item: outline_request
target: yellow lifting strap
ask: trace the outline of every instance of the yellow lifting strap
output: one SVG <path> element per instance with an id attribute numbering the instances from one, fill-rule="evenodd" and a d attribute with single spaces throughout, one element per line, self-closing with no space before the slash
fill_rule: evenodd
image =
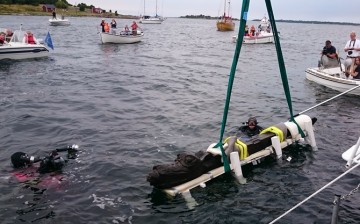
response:
<path id="1" fill-rule="evenodd" d="M 269 127 L 260 132 L 260 134 L 268 133 L 269 132 L 273 133 L 279 137 L 281 143 L 282 142 L 285 140 L 283 131 L 275 126 L 270 126 L 272 127 Z"/>
<path id="2" fill-rule="evenodd" d="M 237 138 L 236 143 L 235 141 L 235 145 L 238 147 L 239 151 L 239 154 L 240 160 L 244 160 L 247 156 L 248 158 L 248 152 L 247 145 L 241 141 Z M 231 136 L 227 138 L 224 141 L 224 143 L 227 143 L 228 141 L 231 137 Z"/>

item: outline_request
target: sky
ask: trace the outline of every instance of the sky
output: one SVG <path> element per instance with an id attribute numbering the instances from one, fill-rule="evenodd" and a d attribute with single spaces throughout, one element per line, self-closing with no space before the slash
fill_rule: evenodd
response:
<path id="1" fill-rule="evenodd" d="M 360 18 L 359 14 L 360 0 L 273 0 L 271 1 L 275 19 L 301 20 L 308 21 L 314 20 L 319 21 L 344 22 L 360 23 Z M 198 15 L 200 14 L 212 16 L 218 16 L 223 14 L 224 0 L 158 0 L 158 14 L 167 17 L 178 17 L 188 15 Z M 144 11 L 144 0 L 67 0 L 71 4 L 76 4 L 83 3 L 107 10 L 118 11 L 119 14 L 130 15 L 141 15 Z M 266 8 L 264 0 L 251 0 L 248 15 L 248 19 L 260 19 L 267 14 Z M 231 0 L 230 6 L 230 14 L 232 17 L 239 18 L 242 4 L 242 0 Z M 145 11 L 147 15 L 155 15 L 156 9 L 156 0 L 145 0 L 146 7 Z"/>

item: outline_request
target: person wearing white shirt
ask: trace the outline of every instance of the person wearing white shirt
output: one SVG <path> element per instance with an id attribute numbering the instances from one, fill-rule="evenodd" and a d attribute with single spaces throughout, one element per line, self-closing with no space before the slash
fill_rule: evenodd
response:
<path id="1" fill-rule="evenodd" d="M 360 57 L 360 40 L 356 39 L 356 34 L 354 31 L 350 33 L 350 39 L 346 44 L 344 50 L 347 53 L 347 57 L 344 63 L 347 72 L 348 72 L 350 68 L 354 63 L 354 59 L 357 57 Z"/>

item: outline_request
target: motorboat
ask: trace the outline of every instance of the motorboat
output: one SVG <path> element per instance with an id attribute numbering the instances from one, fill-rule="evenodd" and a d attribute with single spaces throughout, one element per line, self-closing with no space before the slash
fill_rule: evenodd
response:
<path id="1" fill-rule="evenodd" d="M 14 59 L 12 60 L 25 59 L 33 58 L 48 57 L 49 51 L 44 44 L 41 44 L 42 40 L 33 37 L 34 42 L 30 41 L 31 32 L 27 32 L 20 30 L 15 30 L 9 42 L 5 42 L 4 44 L 0 45 L 0 60 L 5 59 Z"/>
<path id="2" fill-rule="evenodd" d="M 230 1 L 227 3 L 229 4 L 228 9 L 228 14 L 226 14 L 226 0 L 225 0 L 224 5 L 224 13 L 217 22 L 216 24 L 217 26 L 217 30 L 220 31 L 234 31 L 235 27 L 235 23 L 233 22 L 231 17 L 229 16 L 230 6 Z"/>
<path id="3" fill-rule="evenodd" d="M 131 31 L 122 31 L 118 33 L 116 32 L 100 32 L 100 36 L 102 44 L 103 43 L 110 43 L 123 44 L 127 44 L 136 43 L 141 41 L 144 35 L 144 33 L 143 32 L 138 30 L 135 36 Z"/>
<path id="4" fill-rule="evenodd" d="M 244 44 L 259 44 L 270 43 L 274 43 L 274 40 L 273 33 L 270 33 L 262 31 L 255 36 L 244 36 L 243 41 Z M 233 36 L 233 42 L 236 42 L 237 40 L 237 36 Z"/>
<path id="5" fill-rule="evenodd" d="M 63 16 L 59 17 L 61 18 L 58 17 L 49 19 L 49 24 L 52 26 L 66 26 L 70 25 L 70 23 L 68 19 L 64 19 L 66 18 Z"/>
<path id="6" fill-rule="evenodd" d="M 320 67 L 310 68 L 306 69 L 305 74 L 306 72 L 306 78 L 311 81 L 315 82 L 319 84 L 338 91 L 343 92 L 360 85 L 360 79 L 352 79 L 352 77 L 351 76 L 347 77 L 345 76 L 345 72 L 344 65 L 340 66 L 331 68 L 326 68 L 325 70 L 322 66 Z M 360 88 L 356 88 L 352 91 L 348 92 L 350 94 L 356 95 L 360 95 Z"/>
<path id="7" fill-rule="evenodd" d="M 274 43 L 274 36 L 272 32 L 269 20 L 264 16 L 261 20 L 259 25 L 258 28 L 258 32 L 255 32 L 255 35 L 250 35 L 252 34 L 246 35 L 244 36 L 243 41 L 244 44 L 259 44 L 270 43 Z M 233 36 L 232 40 L 234 41 L 232 42 L 236 42 L 238 37 L 237 36 Z"/>

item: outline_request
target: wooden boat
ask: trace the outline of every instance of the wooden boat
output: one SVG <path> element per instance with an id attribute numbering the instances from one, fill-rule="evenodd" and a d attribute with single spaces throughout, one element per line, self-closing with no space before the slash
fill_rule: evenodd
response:
<path id="1" fill-rule="evenodd" d="M 144 35 L 144 33 L 138 30 L 136 35 L 133 35 L 131 31 L 127 32 L 123 31 L 119 33 L 111 33 L 101 32 L 100 34 L 101 42 L 104 43 L 110 43 L 123 44 L 127 44 L 136 43 L 141 41 Z"/>
<path id="2" fill-rule="evenodd" d="M 233 22 L 231 17 L 229 15 L 230 5 L 230 1 L 228 2 L 229 6 L 228 7 L 228 12 L 226 16 L 226 0 L 225 0 L 224 5 L 224 13 L 222 17 L 218 20 L 216 24 L 217 26 L 217 30 L 220 31 L 234 31 L 235 27 L 235 23 Z"/>

